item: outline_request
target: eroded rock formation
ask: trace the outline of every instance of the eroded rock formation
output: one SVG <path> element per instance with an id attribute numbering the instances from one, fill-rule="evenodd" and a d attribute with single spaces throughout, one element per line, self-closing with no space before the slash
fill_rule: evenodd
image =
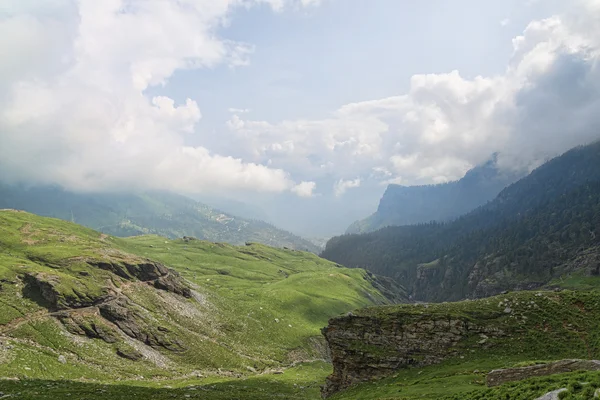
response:
<path id="1" fill-rule="evenodd" d="M 467 346 L 485 348 L 491 338 L 498 338 L 504 335 L 503 331 L 491 325 L 480 326 L 472 322 L 467 317 L 441 315 L 437 316 L 404 313 L 383 316 L 356 316 L 351 314 L 329 320 L 329 326 L 322 331 L 330 348 L 334 371 L 328 378 L 321 392 L 324 398 L 357 383 L 390 376 L 399 369 L 410 366 L 421 367 L 438 363 L 449 357 L 458 355 L 460 347 Z"/>
<path id="2" fill-rule="evenodd" d="M 534 377 L 544 376 L 562 373 L 566 373 L 578 371 L 596 371 L 600 370 L 600 361 L 592 360 L 581 360 L 575 359 L 573 360 L 564 360 L 542 364 L 518 368 L 513 368 L 494 370 L 489 373 L 486 379 L 487 385 L 491 387 L 496 386 L 513 381 L 517 381 Z"/>

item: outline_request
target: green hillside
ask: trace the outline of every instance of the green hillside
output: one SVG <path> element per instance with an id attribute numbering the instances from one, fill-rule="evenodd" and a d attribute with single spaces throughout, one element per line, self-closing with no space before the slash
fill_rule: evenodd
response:
<path id="1" fill-rule="evenodd" d="M 155 234 L 173 239 L 190 236 L 205 240 L 241 245 L 248 241 L 260 243 L 276 247 L 286 247 L 317 253 L 320 249 L 310 242 L 293 234 L 277 228 L 263 221 L 245 219 L 233 216 L 183 196 L 166 192 L 124 193 L 78 193 L 66 191 L 58 187 L 38 186 L 30 187 L 0 184 L 0 208 L 6 208 L 23 210 L 44 216 L 52 217 L 74 222 L 111 235 L 124 237 L 138 235 Z"/>
<path id="2" fill-rule="evenodd" d="M 355 312 L 352 320 L 342 322 L 349 326 L 343 337 L 351 337 L 352 323 L 356 324 L 356 332 L 365 328 L 357 324 L 366 317 L 372 325 L 380 326 L 384 336 L 387 328 L 417 321 L 424 325 L 429 321 L 456 320 L 472 326 L 484 326 L 490 333 L 484 338 L 472 327 L 473 332 L 447 351 L 447 358 L 441 363 L 423 367 L 408 367 L 398 370 L 393 376 L 370 383 L 360 384 L 329 398 L 336 400 L 392 399 L 397 400 L 430 399 L 455 400 L 533 400 L 551 391 L 566 388 L 570 391 L 568 399 L 593 399 L 595 390 L 600 387 L 600 372 L 580 372 L 564 373 L 507 383 L 491 388 L 486 387 L 486 374 L 495 369 L 527 366 L 565 359 L 600 359 L 600 291 L 564 291 L 559 292 L 526 291 L 478 300 L 452 303 L 372 307 Z M 389 347 L 391 341 L 370 339 L 379 345 L 367 346 L 361 341 L 357 343 L 348 342 L 347 359 L 354 350 L 371 353 L 371 367 L 387 356 L 398 355 L 398 350 Z M 428 350 L 424 343 L 423 351 L 411 355 L 418 360 Z M 433 336 L 423 333 L 423 342 L 431 341 Z M 346 360 L 344 367 L 348 369 L 354 367 Z M 364 364 L 356 368 L 367 368 Z"/>
<path id="3" fill-rule="evenodd" d="M 20 398 L 43 398 L 39 389 L 49 396 L 70 393 L 83 398 L 96 391 L 112 390 L 133 396 L 167 398 L 180 387 L 202 386 L 202 399 L 207 389 L 215 393 L 209 398 L 228 398 L 250 386 L 256 388 L 255 398 L 279 397 L 296 398 L 313 398 L 330 367 L 325 363 L 326 353 L 320 331 L 330 317 L 364 306 L 389 302 L 376 287 L 383 288 L 377 280 L 363 270 L 342 268 L 313 254 L 252 244 L 240 247 L 191 239 L 168 240 L 158 236 L 146 236 L 124 239 L 109 236 L 72 223 L 4 209 L 0 214 L 0 374 L 7 380 L 0 381 L 0 391 L 8 393 L 27 392 L 29 385 L 37 392 Z M 101 386 L 106 383 L 119 385 L 106 389 Z"/>
<path id="4" fill-rule="evenodd" d="M 566 277 L 572 283 L 580 279 L 592 279 L 600 273 L 600 141 L 590 145 L 574 149 L 546 163 L 524 178 L 503 190 L 494 201 L 452 222 L 385 228 L 369 234 L 340 236 L 329 241 L 322 256 L 346 266 L 366 268 L 375 273 L 394 277 L 409 290 L 415 299 L 431 301 L 455 300 L 470 297 L 484 297 L 500 293 L 504 290 L 534 288 L 549 284 L 563 284 Z"/>

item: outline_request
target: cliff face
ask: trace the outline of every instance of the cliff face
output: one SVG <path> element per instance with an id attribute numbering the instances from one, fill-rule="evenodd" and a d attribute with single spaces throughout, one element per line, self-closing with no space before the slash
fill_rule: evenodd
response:
<path id="1" fill-rule="evenodd" d="M 357 316 L 350 314 L 346 316 L 330 320 L 329 326 L 322 330 L 329 346 L 335 373 L 329 376 L 322 392 L 323 397 L 327 397 L 354 384 L 391 375 L 398 369 L 410 366 L 421 367 L 439 363 L 445 359 L 459 354 L 461 348 L 467 345 L 483 348 L 487 348 L 490 339 L 504 337 L 504 332 L 495 326 L 481 326 L 471 321 L 466 317 L 446 315 L 432 316 L 423 314 L 413 315 L 400 313 L 393 316 Z"/>
<path id="2" fill-rule="evenodd" d="M 515 361 L 578 359 L 598 358 L 600 354 L 600 341 L 596 332 L 600 332 L 600 291 L 566 291 L 529 291 L 510 293 L 495 297 L 451 303 L 413 304 L 366 308 L 330 320 L 328 326 L 322 330 L 329 347 L 334 369 L 322 389 L 322 397 L 327 397 L 352 385 L 394 375 L 399 369 L 424 367 L 447 361 L 453 363 L 468 362 L 471 368 L 481 362 L 484 370 L 493 363 L 493 368 L 512 368 Z"/>

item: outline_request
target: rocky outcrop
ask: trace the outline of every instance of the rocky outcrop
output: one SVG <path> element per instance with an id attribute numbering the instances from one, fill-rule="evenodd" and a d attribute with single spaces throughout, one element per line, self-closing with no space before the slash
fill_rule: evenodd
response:
<path id="1" fill-rule="evenodd" d="M 491 387 L 500 385 L 509 382 L 522 380 L 530 378 L 578 371 L 596 371 L 600 370 L 600 361 L 592 360 L 563 360 L 549 363 L 517 368 L 513 368 L 494 370 L 488 374 L 486 379 L 487 385 Z"/>
<path id="2" fill-rule="evenodd" d="M 192 292 L 190 288 L 186 285 L 181 277 L 174 271 L 170 271 L 168 275 L 162 276 L 152 282 L 155 288 L 174 293 L 178 294 L 187 298 L 192 298 Z"/>
<path id="3" fill-rule="evenodd" d="M 67 278 L 45 273 L 27 273 L 21 277 L 25 285 L 23 291 L 25 296 L 30 298 L 39 304 L 51 310 L 62 310 L 87 307 L 94 305 L 106 299 L 108 291 L 93 291 L 85 290 L 85 286 L 72 284 L 76 281 Z"/>
<path id="4" fill-rule="evenodd" d="M 99 317 L 95 315 L 81 315 L 67 311 L 63 311 L 55 315 L 70 333 L 75 335 L 86 336 L 92 339 L 100 339 L 108 343 L 116 343 L 118 340 L 118 333 L 113 328 L 109 326 Z"/>
<path id="5" fill-rule="evenodd" d="M 535 399 L 536 400 L 559 400 L 560 398 L 560 394 L 569 391 L 565 388 L 560 388 L 562 389 L 555 390 Z"/>
<path id="6" fill-rule="evenodd" d="M 102 317 L 116 325 L 122 331 L 131 338 L 136 339 L 153 348 L 164 348 L 173 351 L 180 351 L 185 349 L 178 339 L 172 337 L 168 328 L 159 326 L 147 321 L 144 317 L 128 299 L 123 297 L 99 306 L 100 314 Z"/>
<path id="7" fill-rule="evenodd" d="M 390 376 L 399 369 L 411 366 L 421 367 L 438 363 L 447 358 L 458 355 L 461 348 L 469 343 L 470 348 L 478 347 L 483 348 L 489 345 L 489 339 L 503 336 L 505 332 L 491 325 L 481 326 L 474 323 L 468 318 L 463 316 L 440 315 L 436 316 L 400 311 L 398 313 L 360 316 L 351 314 L 330 320 L 328 326 L 322 330 L 330 349 L 334 370 L 333 374 L 328 377 L 322 392 L 324 398 L 357 383 Z M 427 306 L 420 306 L 423 310 Z"/>
<path id="8" fill-rule="evenodd" d="M 83 271 L 74 276 L 58 271 L 55 273 L 27 273 L 20 277 L 24 283 L 23 295 L 48 309 L 50 315 L 56 317 L 70 334 L 85 336 L 91 339 L 99 339 L 110 344 L 119 342 L 123 333 L 128 336 L 154 348 L 161 348 L 173 351 L 183 351 L 184 347 L 180 340 L 165 327 L 159 326 L 147 316 L 149 312 L 122 294 L 123 286 L 114 285 L 115 280 L 120 281 L 117 277 L 102 280 L 95 277 L 88 271 Z M 192 298 L 192 291 L 180 275 L 161 264 L 151 261 L 129 257 L 125 259 L 85 260 L 86 264 L 112 273 L 129 282 L 138 283 L 143 282 L 156 289 L 171 292 L 188 298 Z M 123 351 L 119 356 L 133 360 L 138 359 L 138 354 Z M 80 258 L 73 262 L 81 262 Z"/>
<path id="9" fill-rule="evenodd" d="M 92 265 L 101 269 L 109 271 L 125 279 L 130 280 L 136 279 L 145 282 L 151 282 L 156 288 L 178 294 L 188 298 L 192 297 L 191 290 L 177 272 L 171 270 L 162 264 L 148 260 L 138 262 L 95 260 L 89 260 L 88 264 Z"/>
<path id="10" fill-rule="evenodd" d="M 83 271 L 78 278 L 64 274 L 38 273 L 26 273 L 20 277 L 24 284 L 23 295 L 52 311 L 84 308 L 97 305 L 110 299 L 114 294 L 114 288 L 108 286 L 104 287 L 90 278 L 89 272 Z M 132 281 L 137 280 L 151 284 L 158 289 L 178 294 L 187 298 L 192 298 L 192 291 L 179 274 L 159 263 L 148 261 L 133 262 L 88 260 L 87 264 L 113 273 L 124 279 Z"/>
<path id="11" fill-rule="evenodd" d="M 128 359 L 132 361 L 139 361 L 144 358 L 143 354 L 136 350 L 132 348 L 128 348 L 120 347 L 117 350 L 117 355 L 123 358 Z"/>

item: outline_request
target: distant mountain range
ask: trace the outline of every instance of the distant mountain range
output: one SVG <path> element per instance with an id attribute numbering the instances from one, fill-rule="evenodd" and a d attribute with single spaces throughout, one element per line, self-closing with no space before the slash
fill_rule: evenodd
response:
<path id="1" fill-rule="evenodd" d="M 502 171 L 497 166 L 497 158 L 495 154 L 492 159 L 485 163 L 472 169 L 460 180 L 442 184 L 415 186 L 404 186 L 393 184 L 389 185 L 381 200 L 377 211 L 366 219 L 354 222 L 345 233 L 363 233 L 372 232 L 387 226 L 397 226 L 451 220 L 473 210 L 491 200 L 499 194 L 501 190 L 521 177 L 520 174 Z"/>
<path id="2" fill-rule="evenodd" d="M 145 234 L 155 234 L 171 238 L 179 238 L 186 236 L 217 242 L 224 242 L 238 245 L 247 242 L 255 242 L 277 247 L 285 247 L 313 252 L 321 251 L 319 247 L 300 237 L 277 228 L 263 221 L 239 218 L 183 196 L 165 192 L 148 192 L 139 194 L 123 193 L 74 193 L 58 187 L 43 186 L 29 187 L 18 185 L 0 185 L 0 208 L 20 209 L 40 215 L 58 218 L 74 222 L 100 231 L 107 234 L 124 237 Z"/>
<path id="3" fill-rule="evenodd" d="M 600 142 L 576 148 L 546 163 L 524 178 L 506 188 L 491 202 L 451 222 L 437 222 L 409 226 L 389 227 L 364 235 L 352 234 L 332 238 L 321 256 L 349 267 L 363 267 L 375 273 L 395 277 L 417 300 L 436 301 L 453 300 L 471 297 L 483 297 L 499 293 L 503 290 L 533 288 L 551 284 L 556 279 L 572 279 L 585 281 L 588 277 L 600 275 Z"/>

